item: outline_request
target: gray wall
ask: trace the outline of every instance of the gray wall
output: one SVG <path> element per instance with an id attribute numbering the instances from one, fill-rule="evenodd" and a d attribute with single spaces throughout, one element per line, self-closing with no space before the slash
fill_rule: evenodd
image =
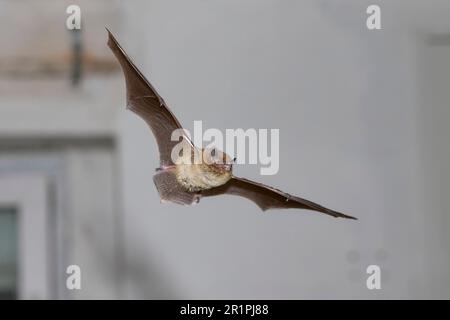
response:
<path id="1" fill-rule="evenodd" d="M 243 199 L 231 197 L 203 200 L 199 205 L 187 208 L 160 204 L 151 179 L 158 158 L 155 144 L 144 122 L 129 112 L 120 113 L 120 146 L 124 188 L 126 259 L 129 279 L 129 297 L 174 298 L 450 298 L 448 218 L 445 199 L 448 195 L 449 148 L 446 142 L 448 113 L 448 50 L 445 44 L 432 49 L 427 37 L 450 31 L 446 17 L 450 8 L 443 0 L 424 5 L 419 1 L 378 2 L 382 8 L 382 31 L 369 31 L 365 26 L 365 10 L 371 2 L 361 1 L 225 1 L 149 1 L 134 7 L 124 5 L 123 27 L 117 33 L 118 38 L 185 126 L 191 130 L 194 120 L 203 120 L 204 126 L 220 128 L 280 128 L 280 172 L 274 176 L 258 176 L 258 166 L 239 166 L 236 173 L 283 189 L 357 216 L 358 222 L 337 220 L 311 212 L 284 212 L 275 210 L 262 214 L 255 205 Z M 381 265 L 382 273 L 382 290 L 369 291 L 366 287 L 366 267 L 371 264 Z"/>
<path id="2" fill-rule="evenodd" d="M 395 1 L 327 0 L 277 1 L 273 0 L 73 1 L 42 0 L 28 12 L 25 7 L 33 1 L 0 0 L 0 37 L 6 45 L 0 48 L 0 167 L 1 175 L 26 168 L 42 171 L 55 181 L 58 199 L 50 229 L 53 249 L 51 265 L 52 289 L 56 298 L 397 298 L 450 298 L 450 252 L 448 199 L 450 184 L 449 110 L 450 56 L 450 4 L 446 1 L 399 0 Z M 205 128 L 280 128 L 280 171 L 275 176 L 260 176 L 258 165 L 237 165 L 235 173 L 273 186 L 358 217 L 358 221 L 336 219 L 309 211 L 261 211 L 253 203 L 238 197 L 209 198 L 192 207 L 161 204 L 151 178 L 158 163 L 157 144 L 143 121 L 125 109 L 125 88 L 122 74 L 107 47 L 104 26 L 108 26 L 187 129 L 192 129 L 194 120 L 202 120 Z M 86 68 L 81 86 L 75 88 L 69 85 L 71 38 L 65 27 L 66 7 L 74 2 L 81 6 L 83 18 L 82 29 Z M 82 291 L 68 292 L 65 287 L 65 268 L 68 263 L 82 266 Z M 382 31 L 368 31 L 365 24 L 367 5 L 377 3 L 382 8 Z M 366 289 L 367 265 L 380 265 L 382 290 Z M 48 62 L 58 70 L 48 74 Z M 95 61 L 104 67 L 99 72 Z"/>

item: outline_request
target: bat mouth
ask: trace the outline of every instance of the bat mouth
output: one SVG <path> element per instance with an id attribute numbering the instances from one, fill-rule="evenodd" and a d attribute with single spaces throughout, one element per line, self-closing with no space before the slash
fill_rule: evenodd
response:
<path id="1" fill-rule="evenodd" d="M 221 164 L 220 166 L 222 170 L 227 171 L 232 171 L 232 169 L 233 165 L 231 164 Z"/>

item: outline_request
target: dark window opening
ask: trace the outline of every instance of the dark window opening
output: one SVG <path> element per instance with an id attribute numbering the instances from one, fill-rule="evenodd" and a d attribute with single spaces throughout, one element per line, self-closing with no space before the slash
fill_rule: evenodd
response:
<path id="1" fill-rule="evenodd" d="M 11 299 L 17 299 L 17 290 L 18 250 L 18 236 L 17 227 L 18 223 L 17 210 L 14 208 L 4 207 L 0 207 L 0 300 Z"/>

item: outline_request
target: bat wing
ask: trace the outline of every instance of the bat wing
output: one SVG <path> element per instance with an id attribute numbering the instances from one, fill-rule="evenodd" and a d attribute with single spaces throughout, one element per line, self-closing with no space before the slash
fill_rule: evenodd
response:
<path id="1" fill-rule="evenodd" d="M 150 127 L 157 141 L 160 157 L 160 165 L 165 166 L 174 164 L 171 158 L 171 154 L 173 147 L 180 141 L 171 141 L 172 132 L 177 129 L 182 129 L 182 126 L 169 109 L 164 101 L 150 83 L 134 64 L 108 29 L 107 29 L 109 37 L 108 40 L 108 45 L 118 60 L 122 68 L 125 77 L 127 94 L 127 108 L 141 117 Z M 185 136 L 183 138 L 192 146 L 192 142 Z"/>
<path id="2" fill-rule="evenodd" d="M 234 177 L 222 186 L 207 190 L 202 192 L 202 196 L 212 196 L 226 194 L 241 196 L 250 200 L 257 204 L 263 211 L 274 208 L 296 208 L 313 210 L 327 214 L 335 217 L 339 217 L 357 220 L 355 217 L 349 216 L 324 207 L 308 200 L 297 197 L 281 191 L 272 187 L 242 178 Z"/>

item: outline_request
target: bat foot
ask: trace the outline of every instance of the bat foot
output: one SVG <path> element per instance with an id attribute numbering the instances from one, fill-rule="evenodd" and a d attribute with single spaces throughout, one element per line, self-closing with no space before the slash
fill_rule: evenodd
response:
<path id="1" fill-rule="evenodd" d="M 195 194 L 194 198 L 193 199 L 193 204 L 198 204 L 200 202 L 201 194 Z"/>

